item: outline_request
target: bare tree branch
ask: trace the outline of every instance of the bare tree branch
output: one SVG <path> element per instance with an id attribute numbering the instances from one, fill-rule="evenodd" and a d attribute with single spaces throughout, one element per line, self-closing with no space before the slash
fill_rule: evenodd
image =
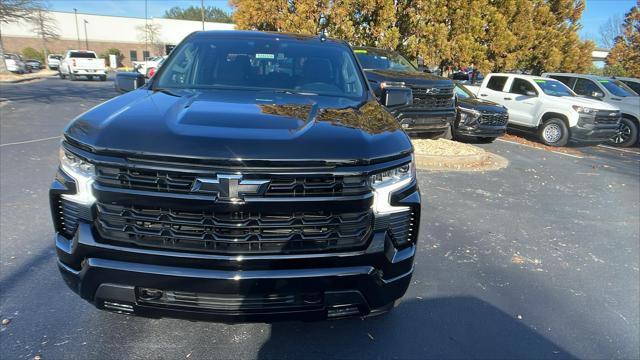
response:
<path id="1" fill-rule="evenodd" d="M 622 35 L 622 31 L 623 23 L 622 19 L 618 16 L 611 16 L 606 23 L 602 24 L 599 28 L 599 42 L 601 46 L 608 49 L 612 48 L 614 45 L 616 37 Z"/>

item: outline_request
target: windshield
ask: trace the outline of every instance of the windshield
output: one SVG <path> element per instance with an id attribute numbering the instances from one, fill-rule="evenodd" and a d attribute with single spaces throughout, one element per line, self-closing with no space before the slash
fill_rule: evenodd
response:
<path id="1" fill-rule="evenodd" d="M 568 87 L 561 82 L 556 80 L 546 79 L 535 79 L 534 81 L 542 90 L 546 95 L 555 96 L 576 96 Z"/>
<path id="2" fill-rule="evenodd" d="M 454 89 L 455 93 L 455 95 L 460 99 L 473 99 L 474 95 L 463 86 L 458 84 L 457 83 Z"/>
<path id="3" fill-rule="evenodd" d="M 70 55 L 71 58 L 96 58 L 96 57 L 95 53 L 83 52 L 72 52 Z"/>
<path id="4" fill-rule="evenodd" d="M 356 97 L 364 97 L 364 82 L 355 64 L 355 59 L 347 46 L 330 43 L 320 43 L 315 41 L 272 39 L 244 39 L 198 38 L 191 40 L 180 46 L 163 66 L 155 86 L 162 88 L 228 88 L 261 90 L 266 89 L 308 93 L 314 95 L 322 95 Z"/>
<path id="5" fill-rule="evenodd" d="M 354 50 L 361 64 L 364 69 L 385 70 L 389 70 L 409 72 L 419 72 L 411 63 L 398 53 L 388 51 L 365 49 L 354 49 Z"/>
<path id="6" fill-rule="evenodd" d="M 622 97 L 637 96 L 632 90 L 627 88 L 624 84 L 616 80 L 598 80 L 598 82 L 608 90 L 612 95 Z"/>
<path id="7" fill-rule="evenodd" d="M 637 94 L 640 95 L 640 82 L 638 82 L 627 80 L 621 80 L 621 82 L 631 89 Z"/>

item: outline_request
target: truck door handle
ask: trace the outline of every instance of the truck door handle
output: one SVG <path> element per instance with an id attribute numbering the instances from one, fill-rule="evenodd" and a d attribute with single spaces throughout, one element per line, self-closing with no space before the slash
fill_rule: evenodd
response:
<path id="1" fill-rule="evenodd" d="M 480 94 L 480 96 L 485 97 L 489 95 L 486 94 Z"/>
<path id="2" fill-rule="evenodd" d="M 509 97 L 505 97 L 504 100 L 511 100 L 513 99 Z"/>

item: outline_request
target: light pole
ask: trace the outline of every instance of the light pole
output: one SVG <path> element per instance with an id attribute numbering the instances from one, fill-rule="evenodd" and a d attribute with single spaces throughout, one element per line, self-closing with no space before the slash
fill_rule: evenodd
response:
<path id="1" fill-rule="evenodd" d="M 147 19 L 148 17 L 148 10 L 147 8 L 148 2 L 149 1 L 145 0 L 145 52 L 148 52 L 148 43 L 149 27 Z M 144 54 L 143 56 L 143 61 L 147 60 L 145 59 L 144 58 Z"/>
<path id="2" fill-rule="evenodd" d="M 75 22 L 76 27 L 77 39 L 78 48 L 79 50 L 81 46 L 80 44 L 79 29 L 78 25 L 77 10 L 78 9 L 74 8 Z"/>
<path id="3" fill-rule="evenodd" d="M 86 20 L 84 20 L 84 26 L 85 38 L 85 42 L 86 50 L 89 50 L 88 40 L 87 33 L 87 25 L 88 21 Z"/>
<path id="4" fill-rule="evenodd" d="M 204 0 L 201 0 L 201 9 L 202 27 L 202 31 L 206 30 L 205 29 L 204 24 L 205 20 L 204 5 Z"/>

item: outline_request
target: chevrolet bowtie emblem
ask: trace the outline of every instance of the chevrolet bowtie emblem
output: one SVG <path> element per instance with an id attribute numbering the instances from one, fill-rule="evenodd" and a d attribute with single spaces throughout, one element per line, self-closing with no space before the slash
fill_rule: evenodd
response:
<path id="1" fill-rule="evenodd" d="M 245 195 L 263 195 L 270 181 L 268 180 L 243 180 L 242 175 L 228 174 L 217 174 L 216 179 L 204 178 L 196 178 L 191 190 L 193 192 L 207 193 L 216 195 L 219 200 L 234 201 L 243 200 Z"/>
<path id="2" fill-rule="evenodd" d="M 440 89 L 438 88 L 430 88 L 425 90 L 425 93 L 430 94 L 438 94 L 440 93 Z"/>

